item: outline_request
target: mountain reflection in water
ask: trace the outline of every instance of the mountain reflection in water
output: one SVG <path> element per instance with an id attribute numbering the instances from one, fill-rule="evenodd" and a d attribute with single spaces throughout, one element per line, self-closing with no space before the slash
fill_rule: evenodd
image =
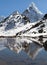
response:
<path id="1" fill-rule="evenodd" d="M 29 41 L 29 38 L 27 42 L 27 39 L 23 38 L 25 39 L 21 38 L 17 37 L 19 38 L 14 39 L 16 38 L 9 38 L 7 39 L 3 38 L 5 39 L 0 39 L 0 64 L 3 65 L 20 65 L 18 64 L 23 65 L 32 65 L 30 64 L 35 65 L 47 65 L 47 51 L 44 50 L 44 47 L 38 44 L 37 44 L 34 42 Z M 46 41 L 46 38 L 45 39 Z M 42 41 L 41 40 L 41 42 L 42 42 Z M 45 44 L 45 43 L 44 42 L 44 44 Z"/>

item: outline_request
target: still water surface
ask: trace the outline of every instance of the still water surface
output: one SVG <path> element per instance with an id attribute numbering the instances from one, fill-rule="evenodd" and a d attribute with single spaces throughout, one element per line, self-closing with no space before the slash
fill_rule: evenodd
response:
<path id="1" fill-rule="evenodd" d="M 0 65 L 47 65 L 47 50 L 46 52 L 43 48 L 36 57 L 35 59 L 30 58 L 24 51 L 21 51 L 18 55 L 17 53 L 12 51 L 7 48 L 6 48 L 1 51 L 0 52 Z"/>
<path id="2" fill-rule="evenodd" d="M 9 47 L 7 48 L 8 47 L 4 47 L 2 46 L 1 48 L 1 44 L 2 45 L 6 42 L 2 41 L 2 38 L 0 41 L 1 42 L 3 43 L 0 43 L 0 61 L 0 65 L 47 65 L 47 51 L 44 50 L 44 48 L 34 43 L 29 44 L 29 45 L 24 42 L 26 45 L 27 46 L 23 45 L 24 49 L 25 50 L 23 50 L 18 53 L 16 53 L 16 46 L 13 50 L 9 49 Z M 14 46 L 13 45 L 15 45 L 16 44 L 15 40 L 15 39 L 8 39 L 7 45 L 9 46 L 11 47 L 10 48 Z M 18 51 L 20 49 L 19 47 Z M 17 38 L 16 40 L 17 42 Z M 19 37 L 18 39 L 19 40 Z M 21 41 L 19 41 L 19 42 L 20 42 Z M 11 43 L 11 44 L 10 45 L 10 43 Z M 18 43 L 18 45 L 19 45 L 19 44 Z M 1 51 L 1 49 L 2 49 L 2 50 Z M 13 44 L 13 43 L 14 43 L 14 44 Z"/>

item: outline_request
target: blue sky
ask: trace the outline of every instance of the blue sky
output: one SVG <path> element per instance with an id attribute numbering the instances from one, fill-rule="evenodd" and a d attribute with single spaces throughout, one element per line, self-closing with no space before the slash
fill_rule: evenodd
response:
<path id="1" fill-rule="evenodd" d="M 21 14 L 29 5 L 29 3 L 30 5 L 33 1 L 39 9 L 40 10 L 45 14 L 46 12 L 47 14 L 47 0 L 0 0 L 0 16 L 7 16 L 13 12 L 13 11 L 18 10 Z"/>

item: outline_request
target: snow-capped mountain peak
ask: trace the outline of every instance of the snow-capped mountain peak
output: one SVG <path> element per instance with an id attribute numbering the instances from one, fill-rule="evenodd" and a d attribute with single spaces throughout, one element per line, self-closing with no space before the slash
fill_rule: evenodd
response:
<path id="1" fill-rule="evenodd" d="M 43 13 L 40 12 L 42 11 L 38 11 L 40 10 L 36 7 L 35 3 L 32 2 L 31 6 L 30 4 L 29 7 L 23 12 L 23 16 L 24 15 L 29 18 L 30 22 L 34 22 L 40 20 L 42 17 L 43 19 Z"/>
<path id="2" fill-rule="evenodd" d="M 21 14 L 17 11 L 14 11 L 14 13 L 13 11 L 11 15 L 16 15 Z"/>
<path id="3" fill-rule="evenodd" d="M 29 10 L 30 8 L 30 7 L 35 11 L 38 13 L 43 14 L 36 6 L 34 2 L 33 1 L 31 5 L 29 5 Z"/>

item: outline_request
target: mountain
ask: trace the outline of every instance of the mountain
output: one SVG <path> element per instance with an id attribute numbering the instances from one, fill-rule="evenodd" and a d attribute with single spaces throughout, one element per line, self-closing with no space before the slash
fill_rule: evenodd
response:
<path id="1" fill-rule="evenodd" d="M 11 28 L 11 26 L 15 26 L 16 28 L 17 26 L 22 26 L 24 24 L 28 23 L 28 22 L 34 22 L 40 20 L 41 18 L 43 18 L 43 13 L 40 12 L 33 2 L 33 3 L 29 6 L 29 8 L 25 10 L 21 15 L 18 11 L 15 11 L 3 20 L 3 19 L 1 23 L 3 23 L 3 25 L 7 25 L 6 31 L 7 29 Z M 1 24 L 0 24 L 1 27 Z M 9 27 L 10 26 L 10 27 Z"/>
<path id="2" fill-rule="evenodd" d="M 1 28 L 2 25 L 5 26 L 5 30 L 8 30 L 13 28 L 17 28 L 17 26 L 21 26 L 27 23 L 34 22 L 39 20 L 44 17 L 43 16 L 43 15 L 38 9 L 33 2 L 29 7 L 30 8 L 26 9 L 21 15 L 18 11 L 15 11 L 7 17 L 1 21 L 0 26 Z"/>
<path id="3" fill-rule="evenodd" d="M 0 28 L 1 26 L 5 31 L 10 30 L 14 28 L 15 29 L 18 27 L 24 26 L 26 24 L 30 22 L 27 17 L 22 15 L 17 11 L 14 12 L 10 15 L 4 19 L 0 22 Z M 2 27 L 2 26 L 3 26 L 4 27 Z"/>
<path id="4" fill-rule="evenodd" d="M 34 22 L 39 20 L 43 17 L 43 13 L 40 11 L 39 10 L 36 6 L 35 3 L 32 2 L 32 3 L 22 14 L 29 18 L 30 22 Z"/>
<path id="5" fill-rule="evenodd" d="M 32 55 L 36 56 L 38 53 L 38 49 L 39 51 L 41 47 L 46 46 L 43 44 L 46 44 L 47 40 L 47 14 L 43 15 L 38 9 L 35 5 L 33 2 L 32 5 L 21 14 L 17 11 L 14 12 L 0 22 L 0 44 L 3 43 L 1 44 L 8 48 L 18 53 L 22 50 L 24 50 L 27 54 L 31 56 L 31 55 L 34 56 Z M 32 45 L 32 43 L 38 44 L 40 46 L 38 47 L 37 45 L 37 49 L 35 45 L 32 46 L 35 46 L 34 51 L 33 55 L 32 53 L 31 53 L 33 49 L 31 51 L 30 49 L 32 48 L 30 48 Z M 37 54 L 34 55 L 35 52 Z"/>

